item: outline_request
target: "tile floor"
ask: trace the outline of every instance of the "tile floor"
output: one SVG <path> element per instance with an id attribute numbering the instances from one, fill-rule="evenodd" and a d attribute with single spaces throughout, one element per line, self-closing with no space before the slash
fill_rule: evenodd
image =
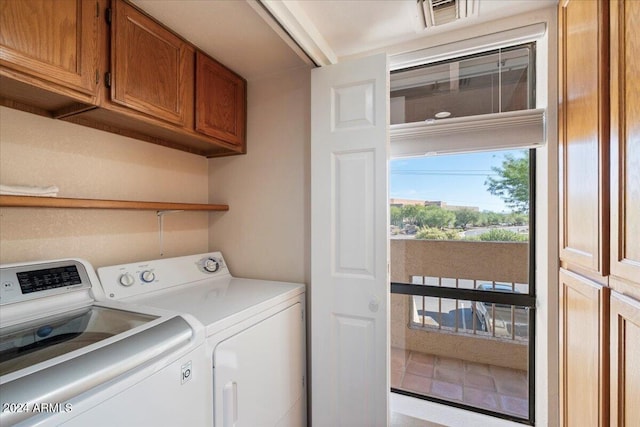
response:
<path id="1" fill-rule="evenodd" d="M 470 362 L 460 359 L 443 357 L 391 347 L 391 387 L 440 398 L 490 410 L 526 418 L 528 410 L 528 380 L 526 371 Z"/>

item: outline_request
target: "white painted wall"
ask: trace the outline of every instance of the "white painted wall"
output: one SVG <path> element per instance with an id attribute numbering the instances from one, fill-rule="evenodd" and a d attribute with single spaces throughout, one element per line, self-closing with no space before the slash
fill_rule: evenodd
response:
<path id="1" fill-rule="evenodd" d="M 211 202 L 230 204 L 230 210 L 225 215 L 212 215 L 209 227 L 209 249 L 222 251 L 234 276 L 309 283 L 310 217 L 310 72 L 306 66 L 288 72 L 248 82 L 248 146 L 246 155 L 213 159 L 209 159 L 209 197 Z"/>
<path id="2" fill-rule="evenodd" d="M 0 106 L 0 183 L 24 185 L 57 185 L 60 189 L 59 197 L 206 203 L 208 199 L 207 186 L 207 159 L 191 154 L 100 131 L 7 108 Z M 80 257 L 89 260 L 95 267 L 160 257 L 158 223 L 155 211 L 72 210 L 66 209 L 2 208 L 0 212 L 0 263 L 18 262 L 68 257 Z M 226 213 L 184 212 L 165 216 L 164 256 L 176 256 L 208 251 L 208 217 Z"/>

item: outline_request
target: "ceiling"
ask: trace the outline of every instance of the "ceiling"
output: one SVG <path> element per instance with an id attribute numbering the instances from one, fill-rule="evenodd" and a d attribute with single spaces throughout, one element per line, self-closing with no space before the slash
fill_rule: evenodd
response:
<path id="1" fill-rule="evenodd" d="M 473 17 L 429 29 L 419 28 L 417 0 L 166 0 L 132 0 L 132 2 L 206 52 L 250 81 L 301 66 L 312 66 L 309 55 L 316 64 L 324 65 L 337 62 L 341 58 L 358 55 L 438 35 L 470 25 L 476 25 L 538 9 L 555 6 L 558 0 L 471 0 L 479 12 Z"/>

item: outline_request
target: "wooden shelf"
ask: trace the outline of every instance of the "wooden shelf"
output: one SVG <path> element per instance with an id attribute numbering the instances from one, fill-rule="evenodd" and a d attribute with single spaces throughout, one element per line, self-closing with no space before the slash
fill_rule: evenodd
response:
<path id="1" fill-rule="evenodd" d="M 109 209 L 132 210 L 149 210 L 164 211 L 173 210 L 196 211 L 228 211 L 230 206 L 221 204 L 206 204 L 159 202 L 127 201 L 117 200 L 84 199 L 70 198 L 48 197 L 25 196 L 0 195 L 0 207 L 21 207 L 44 208 L 62 208 L 85 209 Z"/>

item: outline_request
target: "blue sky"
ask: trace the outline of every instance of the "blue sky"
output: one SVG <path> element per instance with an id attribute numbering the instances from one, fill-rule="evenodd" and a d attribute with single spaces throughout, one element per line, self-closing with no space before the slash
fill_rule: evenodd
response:
<path id="1" fill-rule="evenodd" d="M 440 156 L 393 159 L 390 163 L 390 198 L 443 201 L 451 205 L 476 206 L 483 210 L 498 212 L 510 212 L 501 199 L 490 194 L 484 182 L 489 175 L 496 176 L 491 170 L 492 166 L 501 166 L 505 153 L 512 153 L 521 158 L 522 149 L 512 151 L 488 152 Z"/>

